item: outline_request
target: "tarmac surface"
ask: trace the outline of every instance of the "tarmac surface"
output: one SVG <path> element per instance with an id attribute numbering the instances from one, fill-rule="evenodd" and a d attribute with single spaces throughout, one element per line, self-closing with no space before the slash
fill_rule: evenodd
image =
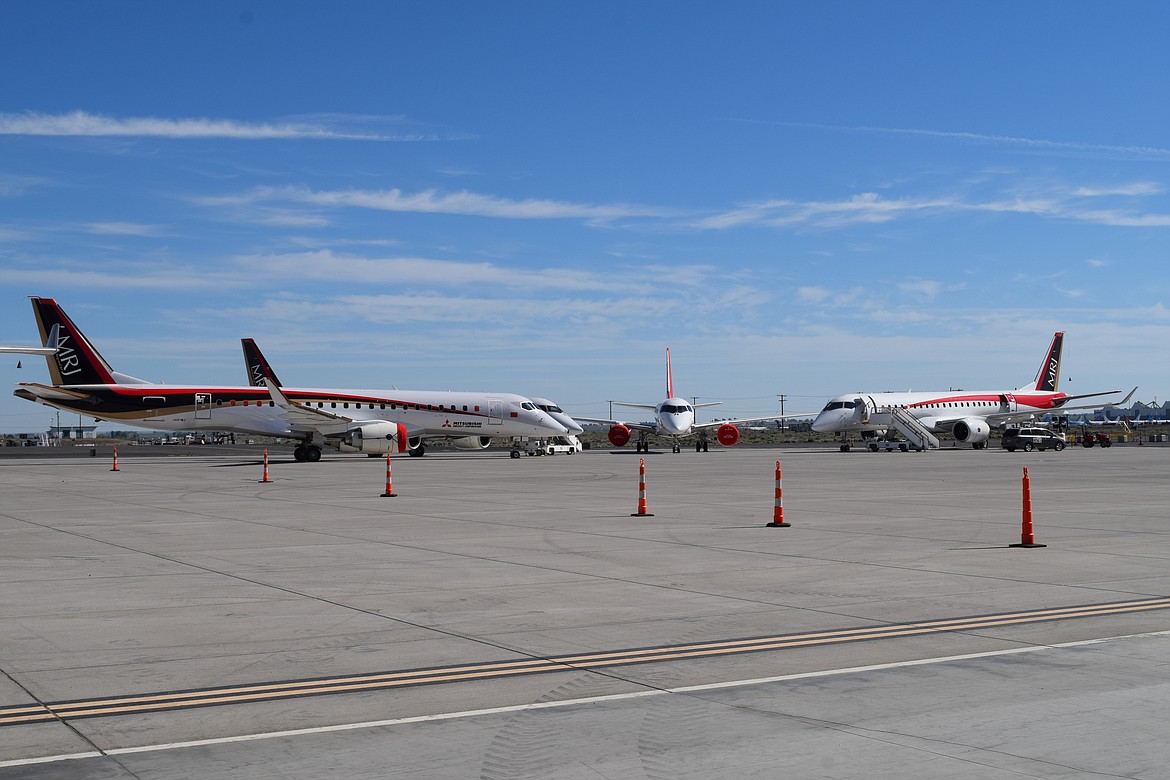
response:
<path id="1" fill-rule="evenodd" d="M 265 483 L 259 448 L 126 448 L 114 473 L 108 447 L 93 457 L 0 456 L 0 778 L 55 778 L 583 778 L 1170 778 L 1170 445 L 1133 445 L 1030 453 L 952 449 L 923 453 L 839 453 L 834 445 L 714 449 L 710 453 L 602 451 L 511 460 L 504 449 L 394 458 L 390 498 L 385 460 L 333 454 L 309 465 L 274 447 Z M 1028 476 L 1036 546 L 1022 549 L 1024 466 Z M 782 462 L 784 527 L 773 529 L 776 460 Z M 638 515 L 639 460 L 645 461 L 647 513 Z"/>

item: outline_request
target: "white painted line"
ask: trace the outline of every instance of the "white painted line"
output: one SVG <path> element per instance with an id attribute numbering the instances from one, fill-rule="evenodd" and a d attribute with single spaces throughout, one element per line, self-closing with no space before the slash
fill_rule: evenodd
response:
<path id="1" fill-rule="evenodd" d="M 104 756 L 102 752 L 94 752 L 60 755 L 37 758 L 22 759 L 6 761 L 0 761 L 0 768 L 15 766 L 19 766 L 64 761 Z"/>
<path id="2" fill-rule="evenodd" d="M 561 708 L 674 694 L 692 693 L 805 679 L 826 677 L 1011 655 L 1087 646 L 1121 640 L 1170 636 L 1170 630 L 1047 645 L 1033 646 L 968 654 L 777 676 L 583 698 L 420 716 L 273 732 L 251 734 L 191 741 L 111 749 L 103 753 L 93 752 L 0 762 L 0 767 L 17 766 L 94 757 L 166 751 L 188 748 L 377 728 L 436 721 L 440 721 L 544 709 Z"/>

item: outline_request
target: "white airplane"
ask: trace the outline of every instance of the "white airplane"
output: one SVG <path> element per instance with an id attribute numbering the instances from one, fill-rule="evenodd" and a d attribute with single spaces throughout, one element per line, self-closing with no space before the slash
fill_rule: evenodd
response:
<path id="1" fill-rule="evenodd" d="M 559 435 L 551 430 L 546 430 L 539 434 L 498 432 L 481 427 L 481 435 L 465 435 L 470 422 L 453 421 L 448 413 L 441 416 L 425 415 L 407 424 L 409 434 L 407 439 L 408 453 L 413 456 L 421 456 L 426 453 L 427 442 L 439 440 L 448 442 L 457 449 L 468 450 L 487 449 L 493 436 L 529 436 L 533 435 L 550 436 Z M 253 338 L 243 338 L 241 343 L 250 386 L 272 388 L 275 395 L 296 397 L 297 391 L 286 393 L 281 382 Z M 468 405 L 453 396 L 474 396 L 479 394 L 454 393 L 439 391 L 394 391 L 397 400 L 407 400 L 407 405 L 417 405 L 418 396 L 422 395 L 433 406 L 449 411 L 461 411 Z M 556 415 L 544 409 L 532 399 L 527 399 L 532 406 L 545 412 L 551 420 L 568 428 Z M 311 426 L 313 420 L 307 419 L 300 422 Z M 342 451 L 351 450 L 343 442 Z M 481 402 L 472 406 L 491 406 Z M 428 424 L 438 426 L 427 429 Z M 369 453 L 372 458 L 378 453 Z M 493 398 L 502 394 L 494 393 Z"/>
<path id="2" fill-rule="evenodd" d="M 381 454 L 409 451 L 410 441 L 427 431 L 441 430 L 482 440 L 495 437 L 563 435 L 566 429 L 524 397 L 508 393 L 492 393 L 275 388 L 156 384 L 114 371 L 53 299 L 33 297 L 32 303 L 46 354 L 52 384 L 18 383 L 14 396 L 105 421 L 154 430 L 209 430 L 294 438 L 300 441 L 293 454 L 297 461 L 318 461 L 324 444 L 345 451 Z"/>
<path id="3" fill-rule="evenodd" d="M 969 443 L 976 449 L 985 448 L 992 426 L 1032 419 L 1040 416 L 1096 406 L 1068 406 L 1068 401 L 1122 392 L 1117 390 L 1071 395 L 1058 391 L 1062 347 L 1064 332 L 1056 332 L 1035 381 L 1014 390 L 914 392 L 854 393 L 833 397 L 812 422 L 813 431 L 840 433 L 842 437 L 841 452 L 850 451 L 850 434 L 859 433 L 872 449 L 877 449 L 878 441 L 891 441 L 896 430 L 901 428 L 904 435 L 913 435 L 915 424 L 928 434 L 948 432 L 960 443 Z M 1127 404 L 1137 387 L 1119 405 Z M 916 444 L 914 449 L 922 449 L 923 445 Z"/>
<path id="4" fill-rule="evenodd" d="M 654 411 L 654 421 L 649 423 L 578 417 L 580 421 L 612 425 L 607 437 L 614 446 L 621 447 L 628 443 L 633 433 L 637 432 L 636 451 L 648 451 L 650 435 L 668 437 L 672 440 L 672 452 L 681 452 L 680 438 L 696 435 L 696 452 L 708 452 L 709 444 L 706 432 L 716 427 L 716 440 L 725 446 L 732 446 L 738 442 L 740 435 L 737 425 L 752 422 L 781 419 L 780 415 L 701 423 L 695 422 L 695 409 L 718 405 L 723 402 L 711 402 L 693 404 L 674 394 L 669 347 L 666 352 L 667 386 L 667 398 L 656 404 L 645 404 L 622 402 L 613 402 L 620 406 L 650 410 Z"/>
<path id="5" fill-rule="evenodd" d="M 530 400 L 540 409 L 548 414 L 555 420 L 565 426 L 570 436 L 576 436 L 582 433 L 584 429 L 567 413 L 558 405 L 554 402 L 547 399 L 530 396 Z"/>

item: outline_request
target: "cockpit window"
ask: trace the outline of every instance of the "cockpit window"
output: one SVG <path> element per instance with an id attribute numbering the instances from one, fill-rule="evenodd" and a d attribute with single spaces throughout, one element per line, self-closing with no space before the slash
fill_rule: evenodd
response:
<path id="1" fill-rule="evenodd" d="M 838 409 L 846 408 L 850 409 L 855 408 L 855 401 L 831 401 L 824 407 L 823 411 L 828 411 Z"/>
<path id="2" fill-rule="evenodd" d="M 522 408 L 526 410 L 533 411 L 537 408 L 530 402 L 523 402 L 518 405 Z"/>

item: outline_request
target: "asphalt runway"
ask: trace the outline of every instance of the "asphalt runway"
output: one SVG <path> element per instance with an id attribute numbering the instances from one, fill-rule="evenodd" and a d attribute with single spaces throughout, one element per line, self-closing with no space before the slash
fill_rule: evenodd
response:
<path id="1" fill-rule="evenodd" d="M 706 454 L 660 448 L 645 455 L 647 516 L 638 516 L 639 454 L 607 451 L 515 459 L 498 450 L 394 458 L 390 499 L 385 460 L 335 455 L 304 465 L 274 447 L 265 483 L 258 449 L 174 454 L 135 451 L 112 473 L 110 457 L 0 457 L 0 778 L 577 778 L 1085 778 L 1170 778 L 1170 445 L 1035 453 L 946 449 L 927 453 L 840 453 L 835 446 L 715 449 Z M 1045 547 L 1021 548 L 1023 467 L 1028 470 L 1035 541 Z M 784 528 L 772 528 L 776 460 L 782 463 Z"/>

